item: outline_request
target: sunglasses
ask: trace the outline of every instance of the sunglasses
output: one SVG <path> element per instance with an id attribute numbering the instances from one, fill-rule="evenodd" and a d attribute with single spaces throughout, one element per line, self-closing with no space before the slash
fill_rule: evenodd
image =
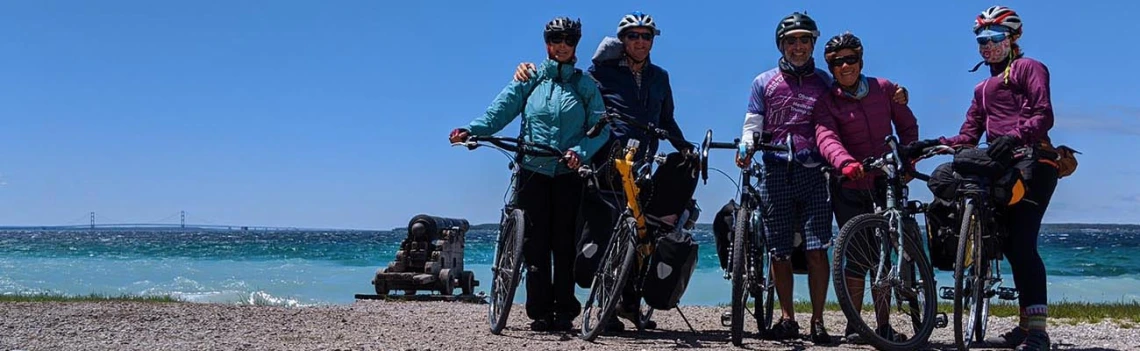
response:
<path id="1" fill-rule="evenodd" d="M 646 41 L 652 41 L 655 36 L 651 33 L 647 33 L 629 32 L 623 37 L 627 40 L 635 40 L 639 38 Z"/>
<path id="2" fill-rule="evenodd" d="M 843 57 L 836 57 L 828 62 L 831 67 L 840 67 L 844 64 L 850 65 L 854 65 L 860 62 L 860 58 L 856 56 L 845 56 Z"/>
<path id="3" fill-rule="evenodd" d="M 1007 35 L 1003 33 L 999 33 L 991 36 L 979 37 L 976 38 L 979 45 L 983 45 L 991 42 L 996 43 L 1004 41 L 1007 37 Z"/>
<path id="4" fill-rule="evenodd" d="M 576 46 L 580 39 L 579 37 L 566 35 L 554 35 L 546 37 L 546 42 L 549 44 L 560 44 L 564 43 L 569 46 Z"/>
<path id="5" fill-rule="evenodd" d="M 797 41 L 802 44 L 810 44 L 813 39 L 811 36 L 803 36 L 797 37 L 787 36 L 782 39 L 783 45 L 791 45 L 797 42 Z"/>

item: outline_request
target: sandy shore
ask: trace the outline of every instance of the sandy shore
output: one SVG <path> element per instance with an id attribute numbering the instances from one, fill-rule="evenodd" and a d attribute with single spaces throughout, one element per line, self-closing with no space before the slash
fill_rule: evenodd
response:
<path id="1" fill-rule="evenodd" d="M 697 333 L 692 333 L 675 310 L 654 313 L 660 329 L 641 333 L 630 331 L 615 335 L 604 335 L 594 342 L 581 341 L 575 334 L 530 332 L 522 306 L 513 307 L 508 329 L 498 336 L 488 333 L 486 318 L 486 305 L 440 302 L 359 301 L 350 305 L 294 308 L 185 303 L 81 302 L 67 303 L 0 303 L 0 350 L 640 350 L 690 348 L 695 349 L 736 349 L 729 342 L 727 328 L 720 326 L 719 316 L 725 308 L 709 307 L 682 307 Z M 1092 350 L 1140 350 L 1140 329 L 1123 328 L 1110 320 L 1096 324 L 1070 325 L 1062 322 L 1050 327 L 1055 349 Z M 865 346 L 838 344 L 826 347 L 815 346 L 807 340 L 783 343 L 754 339 L 754 329 L 749 329 L 745 347 L 751 350 L 832 349 L 871 349 Z M 952 347 L 952 328 L 935 329 L 930 347 L 946 349 Z M 842 313 L 828 312 L 829 329 L 837 342 L 843 328 Z M 1011 327 L 1015 321 L 1008 318 L 992 318 L 990 333 L 995 335 Z M 808 315 L 799 315 L 802 331 L 806 333 Z"/>

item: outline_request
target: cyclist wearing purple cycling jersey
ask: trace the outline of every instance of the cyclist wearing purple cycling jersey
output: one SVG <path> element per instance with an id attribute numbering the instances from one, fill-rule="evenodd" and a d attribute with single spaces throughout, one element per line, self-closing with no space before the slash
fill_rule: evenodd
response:
<path id="1" fill-rule="evenodd" d="M 805 13 L 796 12 L 781 20 L 776 29 L 776 44 L 782 55 L 777 68 L 761 73 L 752 82 L 751 93 L 743 128 L 741 152 L 737 154 L 737 166 L 747 167 L 752 157 L 749 150 L 754 132 L 769 132 L 776 141 L 791 135 L 796 153 L 791 168 L 780 154 L 786 153 L 764 152 L 761 157 L 764 171 L 759 180 L 759 186 L 764 232 L 773 255 L 772 270 L 783 316 L 774 326 L 769 336 L 774 339 L 796 338 L 799 334 L 799 327 L 794 317 L 792 298 L 792 270 L 790 257 L 794 249 L 794 233 L 802 232 L 808 268 L 809 289 L 813 308 L 811 320 L 811 338 L 814 343 L 823 344 L 832 342 L 822 320 L 829 276 L 826 253 L 831 241 L 832 210 L 828 196 L 828 184 L 820 168 L 826 161 L 819 151 L 819 144 L 839 142 L 834 132 L 824 131 L 817 138 L 817 130 L 821 124 L 832 123 L 830 119 L 813 113 L 817 100 L 827 94 L 833 81 L 828 73 L 815 67 L 812 54 L 819 32 L 816 22 Z M 906 90 L 900 87 L 894 93 L 893 101 L 906 104 Z"/>

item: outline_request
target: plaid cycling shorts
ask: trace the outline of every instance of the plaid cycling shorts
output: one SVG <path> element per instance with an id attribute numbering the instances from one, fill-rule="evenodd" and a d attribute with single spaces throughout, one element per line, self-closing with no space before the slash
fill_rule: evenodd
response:
<path id="1" fill-rule="evenodd" d="M 786 163 L 766 162 L 764 166 L 764 173 L 759 182 L 759 189 L 763 218 L 763 224 L 767 245 L 776 259 L 784 259 L 789 258 L 794 247 L 794 233 L 800 232 L 804 241 L 804 251 L 825 250 L 830 247 L 832 238 L 831 226 L 833 217 L 832 208 L 829 199 L 828 181 L 818 167 L 805 167 L 797 163 L 791 166 L 790 174 Z"/>

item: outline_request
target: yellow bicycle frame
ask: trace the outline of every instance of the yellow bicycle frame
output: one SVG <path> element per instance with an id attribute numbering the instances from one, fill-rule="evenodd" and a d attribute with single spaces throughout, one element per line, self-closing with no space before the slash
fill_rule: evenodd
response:
<path id="1" fill-rule="evenodd" d="M 634 166 L 634 156 L 638 149 L 638 142 L 633 142 L 627 146 L 624 158 L 615 158 L 615 167 L 621 176 L 624 193 L 626 198 L 627 206 L 631 211 L 637 224 L 637 234 L 639 239 L 644 239 L 646 232 L 646 227 L 645 220 L 638 201 L 640 190 L 635 183 Z M 652 244 L 648 244 L 642 245 L 638 244 L 639 258 L 639 265 L 644 263 L 640 262 L 651 255 L 653 250 Z"/>

